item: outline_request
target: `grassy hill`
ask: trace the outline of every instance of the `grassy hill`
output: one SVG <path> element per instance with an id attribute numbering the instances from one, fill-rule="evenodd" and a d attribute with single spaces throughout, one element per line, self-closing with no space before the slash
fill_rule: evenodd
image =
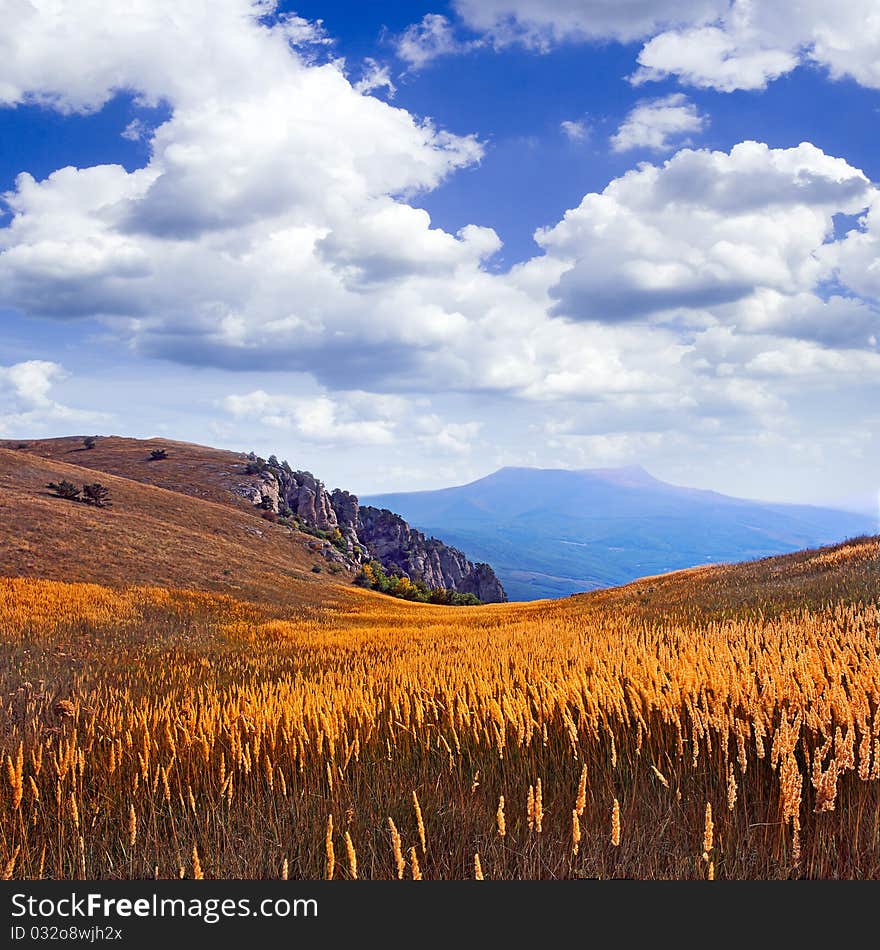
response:
<path id="1" fill-rule="evenodd" d="M 231 493 L 245 461 L 234 453 L 169 441 L 101 438 L 93 450 L 83 450 L 80 438 L 34 441 L 25 449 L 3 447 L 21 443 L 0 443 L 0 574 L 117 585 L 134 583 L 222 592 L 252 599 L 308 603 L 347 596 L 348 575 L 329 575 L 314 538 L 262 519 L 252 505 Z M 110 489 L 112 508 L 98 509 L 56 498 L 46 485 L 62 480 L 80 484 L 99 481 Z M 148 462 L 152 448 L 166 447 L 168 459 Z"/>
<path id="2" fill-rule="evenodd" d="M 246 461 L 242 454 L 189 443 L 157 438 L 144 440 L 116 436 L 98 437 L 92 449 L 84 448 L 84 436 L 20 441 L 0 441 L 0 447 L 93 471 L 112 475 L 234 508 L 241 511 L 248 511 L 251 506 L 233 494 L 232 490 L 240 480 Z M 153 450 L 165 450 L 168 457 L 160 461 L 150 461 Z"/>

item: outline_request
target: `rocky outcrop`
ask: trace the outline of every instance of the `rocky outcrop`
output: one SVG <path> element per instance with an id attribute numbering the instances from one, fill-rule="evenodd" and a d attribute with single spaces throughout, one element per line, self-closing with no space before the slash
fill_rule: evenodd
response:
<path id="1" fill-rule="evenodd" d="M 305 523 L 326 531 L 337 527 L 337 518 L 328 494 L 322 482 L 308 472 L 297 471 L 286 477 L 287 473 L 282 472 L 281 497 L 290 510 Z"/>
<path id="2" fill-rule="evenodd" d="M 294 518 L 307 529 L 322 533 L 315 549 L 328 559 L 335 560 L 351 570 L 372 559 L 378 560 L 389 573 L 404 575 L 413 581 L 422 581 L 430 588 L 441 588 L 474 595 L 487 604 L 507 600 L 503 588 L 489 565 L 471 563 L 464 553 L 411 527 L 405 520 L 391 511 L 360 505 L 356 496 L 339 488 L 329 493 L 322 482 L 309 472 L 292 470 L 286 463 L 280 463 L 273 457 L 267 462 L 249 455 L 246 469 L 247 480 L 240 483 L 234 491 L 254 505 L 283 518 Z"/>
<path id="3" fill-rule="evenodd" d="M 503 602 L 507 600 L 506 594 L 499 580 L 491 566 L 483 561 L 474 564 L 472 570 L 464 577 L 460 587 L 458 588 L 459 592 L 472 594 L 485 603 Z"/>
<path id="4" fill-rule="evenodd" d="M 485 603 L 506 601 L 504 590 L 491 568 L 485 564 L 473 564 L 462 551 L 447 545 L 435 538 L 428 538 L 421 532 L 413 528 L 401 517 L 388 510 L 365 506 L 359 509 L 358 536 L 371 556 L 382 563 L 386 570 L 405 575 L 412 580 L 422 580 L 430 588 L 440 587 L 463 593 L 472 593 Z"/>
<path id="5" fill-rule="evenodd" d="M 357 496 L 337 488 L 330 494 L 330 502 L 336 517 L 339 530 L 346 542 L 349 553 L 353 556 L 357 555 L 359 560 L 363 559 L 367 553 L 358 535 L 358 525 L 360 508 Z"/>
<path id="6" fill-rule="evenodd" d="M 300 519 L 303 523 L 323 531 L 331 531 L 339 525 L 331 497 L 322 482 L 308 472 L 288 470 L 280 465 L 276 466 L 263 463 L 266 467 L 261 471 L 254 472 L 252 481 L 239 485 L 235 492 L 258 506 L 284 516 L 292 515 Z M 254 466 L 260 463 L 252 462 Z"/>

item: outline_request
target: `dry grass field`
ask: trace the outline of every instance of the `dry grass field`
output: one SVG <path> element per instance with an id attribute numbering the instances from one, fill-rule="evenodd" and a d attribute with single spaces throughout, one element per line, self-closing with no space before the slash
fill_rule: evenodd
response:
<path id="1" fill-rule="evenodd" d="M 160 438 L 142 440 L 117 436 L 97 437 L 93 449 L 86 449 L 80 436 L 25 441 L 0 440 L 0 449 L 6 449 L 56 462 L 88 469 L 92 474 L 103 473 L 162 488 L 195 498 L 233 507 L 242 511 L 250 509 L 250 505 L 230 493 L 244 464 L 243 457 L 235 453 L 210 447 Z M 150 460 L 151 451 L 164 449 L 168 457 L 160 462 Z"/>
<path id="2" fill-rule="evenodd" d="M 325 563 L 316 550 L 316 539 L 262 519 L 252 505 L 230 491 L 242 478 L 244 459 L 233 453 L 162 441 L 170 453 L 167 461 L 147 462 L 154 441 L 99 439 L 94 450 L 83 450 L 79 439 L 59 439 L 28 443 L 27 451 L 13 447 L 16 443 L 0 443 L 0 575 L 93 582 L 116 586 L 132 583 L 228 593 L 238 597 L 288 604 L 345 597 L 347 592 L 326 573 Z M 112 508 L 97 509 L 59 499 L 46 486 L 64 479 L 76 484 L 98 480 L 111 490 Z M 315 565 L 323 567 L 320 574 L 310 570 Z"/>
<path id="3" fill-rule="evenodd" d="M 214 593 L 11 578 L 0 581 L 0 872 L 22 878 L 560 878 L 880 878 L 880 540 L 864 539 L 840 547 L 737 566 L 708 568 L 642 580 L 628 587 L 551 602 L 459 609 L 410 604 L 351 588 L 320 587 L 321 597 L 251 602 Z"/>

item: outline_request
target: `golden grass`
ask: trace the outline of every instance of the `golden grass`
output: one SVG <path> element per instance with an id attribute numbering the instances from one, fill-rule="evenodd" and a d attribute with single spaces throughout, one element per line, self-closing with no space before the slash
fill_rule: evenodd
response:
<path id="1" fill-rule="evenodd" d="M 241 481 L 243 457 L 236 453 L 195 444 L 160 438 L 142 440 L 116 436 L 103 436 L 98 438 L 93 449 L 84 449 L 82 436 L 22 441 L 0 439 L 0 449 L 12 450 L 23 457 L 34 456 L 87 470 L 82 476 L 95 480 L 95 473 L 103 473 L 158 487 L 241 510 L 248 511 L 249 503 L 232 494 L 231 489 Z M 160 461 L 150 461 L 150 452 L 155 449 L 165 449 L 168 458 Z"/>
<path id="2" fill-rule="evenodd" d="M 113 508 L 99 509 L 56 498 L 46 487 L 48 482 L 66 479 L 78 484 L 96 479 L 94 470 L 22 451 L 0 448 L 0 575 L 37 577 L 117 586 L 136 584 L 215 591 L 259 601 L 310 606 L 349 599 L 350 574 L 330 575 L 315 538 L 263 520 L 251 504 L 214 485 L 215 474 L 194 456 L 191 480 L 183 483 L 193 495 L 106 473 L 98 477 L 110 489 Z M 143 461 L 151 442 L 131 442 L 131 467 L 145 466 L 143 476 L 161 481 L 159 470 L 172 461 L 153 463 Z M 109 454 L 100 439 L 96 450 L 64 452 L 61 457 L 82 463 L 84 455 L 99 461 Z M 225 457 L 230 484 L 241 480 L 232 467 L 244 464 L 231 453 L 216 453 Z M 311 567 L 318 564 L 323 573 L 313 573 Z M 214 497 L 226 497 L 227 504 L 220 504 Z"/>
<path id="3" fill-rule="evenodd" d="M 779 561 L 671 575 L 613 591 L 555 602 L 457 609 L 408 604 L 364 592 L 319 612 L 257 605 L 214 595 L 143 587 L 123 589 L 22 579 L 0 579 L 0 869 L 10 877 L 106 878 L 202 876 L 206 878 L 551 878 L 584 877 L 697 878 L 880 878 L 880 546 L 877 539 L 839 548 Z M 791 576 L 800 577 L 801 602 L 793 605 Z M 863 600 L 842 597 L 859 579 Z"/>

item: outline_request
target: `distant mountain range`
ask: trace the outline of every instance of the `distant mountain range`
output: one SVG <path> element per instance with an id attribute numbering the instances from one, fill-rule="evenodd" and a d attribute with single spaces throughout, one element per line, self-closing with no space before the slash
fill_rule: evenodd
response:
<path id="1" fill-rule="evenodd" d="M 790 552 L 878 531 L 878 519 L 868 514 L 820 507 L 760 502 L 730 497 L 715 492 L 675 486 L 655 479 L 640 466 L 572 471 L 507 467 L 472 483 L 442 490 L 362 496 L 361 503 L 398 512 L 414 526 L 461 548 L 470 558 L 492 564 L 511 600 L 534 600 L 626 583 L 639 577 L 709 563 L 740 561 Z"/>

